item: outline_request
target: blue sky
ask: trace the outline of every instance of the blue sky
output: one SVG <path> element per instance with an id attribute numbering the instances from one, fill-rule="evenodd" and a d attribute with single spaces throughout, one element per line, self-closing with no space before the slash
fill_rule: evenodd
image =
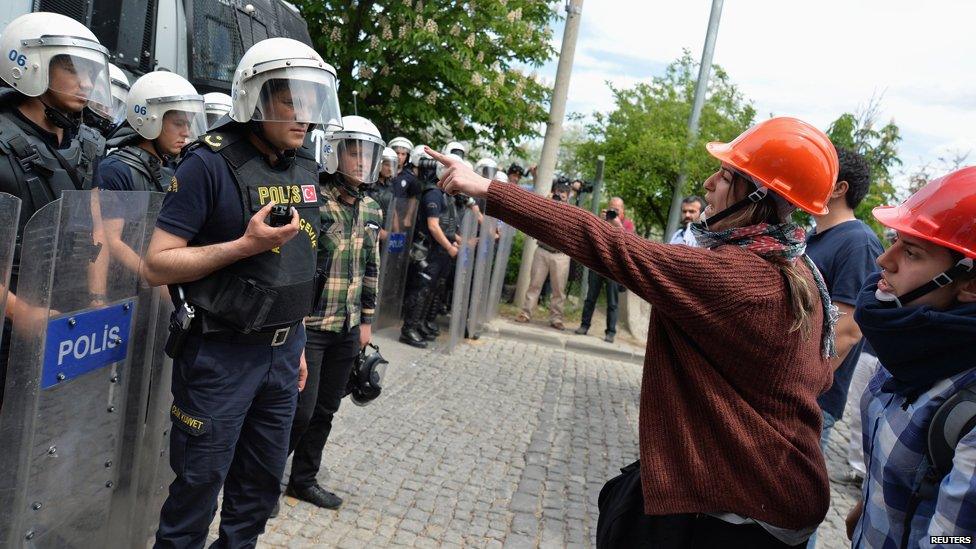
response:
<path id="1" fill-rule="evenodd" d="M 881 121 L 895 120 L 903 135 L 900 151 L 905 174 L 941 155 L 972 151 L 967 163 L 976 165 L 976 46 L 970 26 L 976 19 L 976 2 L 961 0 L 930 2 L 904 1 L 822 0 L 818 2 L 789 2 L 769 0 L 725 1 L 714 61 L 724 67 L 749 100 L 754 101 L 760 120 L 771 114 L 796 116 L 823 128 L 843 112 L 856 111 L 876 95 L 881 96 Z M 711 4 L 710 0 L 661 1 L 657 0 L 586 0 L 566 111 L 587 113 L 612 109 L 612 97 L 604 81 L 625 87 L 661 74 L 665 66 L 680 55 L 683 48 L 690 49 L 696 59 L 700 57 Z M 539 69 L 540 76 L 551 82 L 555 75 L 556 60 Z M 561 46 L 562 21 L 555 31 L 554 47 Z"/>

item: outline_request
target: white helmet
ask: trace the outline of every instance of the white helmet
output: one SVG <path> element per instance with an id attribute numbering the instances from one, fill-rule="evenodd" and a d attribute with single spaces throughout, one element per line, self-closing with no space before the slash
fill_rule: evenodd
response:
<path id="1" fill-rule="evenodd" d="M 126 103 L 130 85 L 127 75 L 117 66 L 110 63 L 109 66 L 110 84 L 112 100 L 111 113 L 111 119 L 115 125 L 120 123 L 125 119 L 126 113 Z"/>
<path id="2" fill-rule="evenodd" d="M 397 152 L 391 147 L 387 146 L 382 153 L 382 164 L 389 165 L 391 172 L 391 176 L 396 175 L 399 169 L 399 158 Z"/>
<path id="3" fill-rule="evenodd" d="M 410 153 L 409 162 L 415 166 L 419 166 L 419 162 L 421 158 L 433 159 L 425 150 L 425 145 L 421 144 L 414 147 Z"/>
<path id="4" fill-rule="evenodd" d="M 341 129 L 341 117 L 337 95 L 336 71 L 309 46 L 293 39 L 277 37 L 263 40 L 250 47 L 241 58 L 234 76 L 231 93 L 233 104 L 230 115 L 233 120 L 244 123 L 252 120 L 298 122 L 323 125 L 323 129 Z M 290 94 L 290 105 L 272 103 L 273 96 L 286 92 Z"/>
<path id="5" fill-rule="evenodd" d="M 211 92 L 204 95 L 205 111 L 207 119 L 207 128 L 212 127 L 217 120 L 224 115 L 230 112 L 232 105 L 231 96 L 220 92 Z"/>
<path id="6" fill-rule="evenodd" d="M 493 177 L 493 180 L 496 181 L 504 183 L 508 183 L 508 179 L 506 174 L 502 171 L 498 170 L 500 171 L 496 171 Z"/>
<path id="7" fill-rule="evenodd" d="M 444 164 L 438 163 L 435 172 L 438 179 L 442 178 L 447 168 Z M 459 159 L 471 169 L 471 164 L 465 160 L 460 156 L 454 153 L 447 153 L 446 156 Z"/>
<path id="8" fill-rule="evenodd" d="M 483 177 L 490 179 L 493 178 L 497 170 L 497 162 L 491 158 L 481 158 L 474 166 L 474 171 Z"/>
<path id="9" fill-rule="evenodd" d="M 106 119 L 110 119 L 112 100 L 107 49 L 101 45 L 95 35 L 82 24 L 64 15 L 44 12 L 36 12 L 19 16 L 7 25 L 0 38 L 0 78 L 10 86 L 29 97 L 38 97 L 49 89 L 53 92 L 85 100 L 92 111 Z M 50 75 L 52 64 L 73 71 L 75 78 L 66 78 L 63 85 L 54 84 L 58 89 L 52 87 Z"/>
<path id="10" fill-rule="evenodd" d="M 398 136 L 389 141 L 388 146 L 389 147 L 394 149 L 399 148 L 403 148 L 409 151 L 414 148 L 413 143 L 408 139 L 402 136 Z"/>
<path id="11" fill-rule="evenodd" d="M 206 121 L 203 96 L 199 95 L 193 85 L 180 75 L 166 71 L 156 71 L 143 75 L 132 84 L 128 97 L 126 119 L 130 126 L 145 139 L 152 140 L 157 138 L 162 130 L 164 115 L 171 110 L 186 114 L 184 121 L 188 126 L 189 134 L 186 141 L 191 141 L 206 132 Z"/>
<path id="12" fill-rule="evenodd" d="M 333 132 L 328 136 L 325 160 L 325 171 L 331 174 L 337 172 L 361 184 L 369 185 L 375 183 L 378 177 L 383 150 L 386 146 L 377 127 L 368 119 L 358 116 L 346 116 L 341 119 L 342 129 Z"/>
<path id="13" fill-rule="evenodd" d="M 459 142 L 453 141 L 446 144 L 442 150 L 442 154 L 448 155 L 449 154 L 454 154 L 458 156 L 463 159 L 467 154 L 468 150 L 466 146 Z"/>

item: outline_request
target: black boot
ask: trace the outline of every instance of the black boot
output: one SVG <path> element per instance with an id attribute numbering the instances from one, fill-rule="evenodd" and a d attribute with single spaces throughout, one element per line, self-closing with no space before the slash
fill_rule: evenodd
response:
<path id="1" fill-rule="evenodd" d="M 429 341 L 433 341 L 440 335 L 440 331 L 436 324 L 438 314 L 437 312 L 439 305 L 439 292 L 434 292 L 430 297 L 430 302 L 426 308 L 420 324 L 419 332 Z"/>
<path id="2" fill-rule="evenodd" d="M 419 348 L 423 349 L 427 347 L 425 339 L 420 330 L 422 320 L 424 316 L 425 306 L 429 292 L 429 288 L 421 288 L 407 296 L 404 305 L 404 323 L 401 329 L 400 342 Z"/>
<path id="3" fill-rule="evenodd" d="M 316 484 L 308 488 L 299 489 L 288 485 L 286 489 L 285 494 L 300 500 L 305 501 L 322 508 L 331 509 L 338 509 L 341 505 L 343 500 L 335 494 L 325 490 Z"/>

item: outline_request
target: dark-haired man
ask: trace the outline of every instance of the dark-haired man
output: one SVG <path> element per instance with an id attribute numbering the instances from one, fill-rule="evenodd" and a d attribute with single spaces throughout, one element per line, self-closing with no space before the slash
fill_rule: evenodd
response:
<path id="1" fill-rule="evenodd" d="M 669 242 L 671 244 L 683 244 L 691 246 L 696 246 L 697 244 L 690 227 L 691 224 L 697 222 L 703 209 L 704 205 L 702 199 L 697 196 L 688 196 L 683 199 L 681 205 L 681 226 L 672 236 Z"/>
<path id="2" fill-rule="evenodd" d="M 854 211 L 867 194 L 870 186 L 870 167 L 861 154 L 842 148 L 837 148 L 840 167 L 838 178 L 828 204 L 829 213 L 816 217 L 816 227 L 808 236 L 807 253 L 822 273 L 833 303 L 841 313 L 835 329 L 837 356 L 830 362 L 835 372 L 832 387 L 818 399 L 824 417 L 821 444 L 824 449 L 834 423 L 842 418 L 852 376 L 863 346 L 862 333 L 852 317 L 858 293 L 869 276 L 877 270 L 876 259 L 884 251 L 880 241 L 870 227 L 855 217 Z M 808 546 L 815 547 L 815 536 Z"/>

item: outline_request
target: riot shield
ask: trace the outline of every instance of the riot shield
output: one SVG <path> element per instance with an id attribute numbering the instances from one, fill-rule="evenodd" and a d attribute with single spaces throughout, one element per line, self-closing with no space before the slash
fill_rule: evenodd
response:
<path id="1" fill-rule="evenodd" d="M 153 339 L 143 332 L 158 314 L 144 297 L 153 293 L 140 281 L 139 270 L 163 195 L 157 193 L 89 191 L 69 191 L 34 214 L 24 230 L 17 296 L 23 307 L 13 325 L 5 401 L 0 418 L 0 546 L 60 546 L 100 547 L 126 545 L 127 541 L 109 537 L 114 500 L 129 494 L 133 456 L 139 453 L 137 438 L 127 430 L 146 420 L 146 404 L 132 385 L 146 386 L 140 377 Z"/>
<path id="2" fill-rule="evenodd" d="M 4 330 L 0 334 L 0 354 L 6 351 L 3 340 L 8 330 L 5 319 L 6 301 L 8 291 L 16 241 L 19 215 L 21 203 L 20 199 L 6 193 L 0 193 L 0 319 L 4 319 Z"/>
<path id="3" fill-rule="evenodd" d="M 459 227 L 459 233 L 461 241 L 455 261 L 454 280 L 451 308 L 450 329 L 450 337 L 444 352 L 449 354 L 463 337 L 467 324 L 467 316 L 470 294 L 471 281 L 475 262 L 475 255 L 477 247 L 477 240 L 478 216 L 471 210 L 465 207 Z"/>
<path id="4" fill-rule="evenodd" d="M 394 198 L 385 214 L 384 224 L 387 235 L 385 241 L 381 241 L 381 251 L 379 281 L 379 290 L 376 303 L 377 309 L 374 325 L 375 330 L 398 326 L 401 320 L 402 305 L 410 263 L 410 254 L 415 226 L 418 201 L 414 198 Z"/>
<path id="5" fill-rule="evenodd" d="M 471 292 L 467 323 L 469 336 L 473 339 L 478 339 L 485 323 L 486 311 L 496 239 L 498 220 L 485 215 L 480 226 L 474 270 L 472 277 Z"/>
<path id="6" fill-rule="evenodd" d="M 488 292 L 487 305 L 483 322 L 485 324 L 497 317 L 509 259 L 516 231 L 511 225 L 499 221 L 498 228 L 500 235 L 496 248 L 495 258 L 493 263 L 491 279 Z"/>

